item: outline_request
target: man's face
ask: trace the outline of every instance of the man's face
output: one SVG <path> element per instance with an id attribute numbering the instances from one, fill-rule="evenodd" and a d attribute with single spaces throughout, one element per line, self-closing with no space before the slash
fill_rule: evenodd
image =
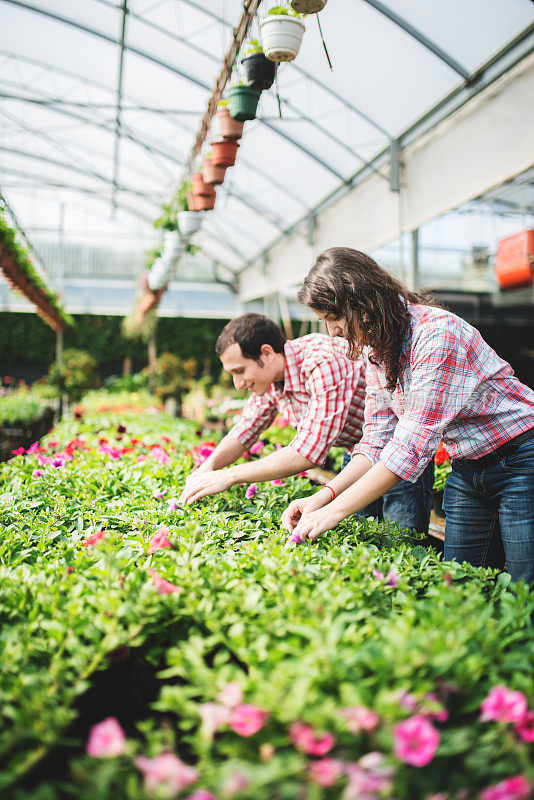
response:
<path id="1" fill-rule="evenodd" d="M 272 382 L 276 381 L 276 371 L 273 364 L 273 360 L 269 351 L 273 352 L 269 345 L 264 345 L 262 349 L 261 364 L 252 359 L 244 358 L 239 344 L 233 342 L 220 356 L 223 368 L 232 375 L 235 388 L 239 390 L 246 389 L 250 392 L 261 396 L 268 390 Z M 267 352 L 263 353 L 263 348 L 268 348 Z"/>

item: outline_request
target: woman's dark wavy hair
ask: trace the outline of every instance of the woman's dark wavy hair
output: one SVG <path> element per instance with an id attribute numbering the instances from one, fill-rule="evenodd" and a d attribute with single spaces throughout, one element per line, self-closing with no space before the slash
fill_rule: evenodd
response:
<path id="1" fill-rule="evenodd" d="M 403 343 L 410 330 L 411 320 L 407 306 L 408 302 L 430 305 L 435 305 L 428 297 L 408 290 L 402 283 L 381 267 L 367 254 L 350 248 L 337 247 L 324 250 L 317 258 L 298 295 L 298 300 L 313 310 L 335 318 L 344 317 L 347 322 L 347 336 L 350 348 L 349 354 L 352 359 L 358 357 L 365 345 L 371 347 L 373 363 L 379 362 L 384 365 L 388 391 L 393 391 L 397 384 L 401 367 L 400 360 Z"/>

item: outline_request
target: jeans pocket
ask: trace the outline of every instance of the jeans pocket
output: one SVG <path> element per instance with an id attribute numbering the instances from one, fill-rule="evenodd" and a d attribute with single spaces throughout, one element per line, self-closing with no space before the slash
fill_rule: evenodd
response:
<path id="1" fill-rule="evenodd" d="M 513 473 L 527 475 L 534 474 L 534 450 L 530 448 L 523 451 L 520 449 L 514 453 L 504 457 L 501 462 L 504 469 L 508 470 Z"/>

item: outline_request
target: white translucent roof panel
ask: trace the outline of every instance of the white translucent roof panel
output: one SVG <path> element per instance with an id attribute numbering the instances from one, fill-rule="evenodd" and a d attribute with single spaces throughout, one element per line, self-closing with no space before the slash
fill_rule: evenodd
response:
<path id="1" fill-rule="evenodd" d="M 122 0 L 0 0 L 1 41 L 0 46 L 0 184 L 24 227 L 34 231 L 56 217 L 63 206 L 65 234 L 76 231 L 91 235 L 100 214 L 99 229 L 117 232 L 117 240 L 133 231 L 145 241 L 158 236 L 150 224 L 159 214 L 159 204 L 170 197 L 180 183 L 206 105 L 244 7 L 239 0 L 127 0 L 120 110 L 118 103 Z M 228 171 L 214 211 L 204 215 L 203 229 L 195 239 L 209 255 L 232 269 L 260 256 L 273 240 L 351 178 L 441 100 L 529 27 L 534 22 L 534 7 L 530 0 L 426 0 L 330 0 L 319 18 L 333 65 L 329 70 L 315 17 L 308 17 L 299 58 L 279 67 L 277 84 L 282 110 L 281 119 L 275 87 L 261 96 L 257 121 L 247 122 L 235 166 Z M 260 17 L 274 4 L 274 0 L 262 0 Z M 259 24 L 254 20 L 250 36 L 259 38 Z M 214 127 L 201 153 L 207 152 Z M 232 80 L 240 75 L 237 64 Z M 387 168 L 379 170 L 386 181 Z"/>

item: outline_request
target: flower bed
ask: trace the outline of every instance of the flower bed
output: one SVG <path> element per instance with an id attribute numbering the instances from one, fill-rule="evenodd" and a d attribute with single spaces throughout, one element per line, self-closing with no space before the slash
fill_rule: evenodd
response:
<path id="1" fill-rule="evenodd" d="M 13 457 L 14 452 L 22 449 L 22 453 L 34 442 L 46 434 L 50 429 L 53 422 L 54 410 L 42 403 L 40 399 L 24 390 L 20 390 L 0 397 L 0 461 L 5 461 Z"/>
<path id="2" fill-rule="evenodd" d="M 261 483 L 252 498 L 244 485 L 184 510 L 175 502 L 184 477 L 202 447 L 194 425 L 159 415 L 95 413 L 61 424 L 39 448 L 1 467 L 0 607 L 3 651 L 0 678 L 0 793 L 17 800 L 183 798 L 288 798 L 362 800 L 366 798 L 475 798 L 486 800 L 527 797 L 533 774 L 534 634 L 527 624 L 533 605 L 524 586 L 510 587 L 508 575 L 442 562 L 399 528 L 353 519 L 311 545 L 290 546 L 278 520 L 288 500 L 311 491 L 308 480 L 295 476 L 276 486 Z M 152 707 L 117 710 L 112 691 L 84 705 L 84 696 L 98 691 L 98 678 L 135 654 L 150 671 Z M 60 768 L 37 768 L 62 745 Z M 141 692 L 139 675 L 132 675 L 131 685 Z"/>

